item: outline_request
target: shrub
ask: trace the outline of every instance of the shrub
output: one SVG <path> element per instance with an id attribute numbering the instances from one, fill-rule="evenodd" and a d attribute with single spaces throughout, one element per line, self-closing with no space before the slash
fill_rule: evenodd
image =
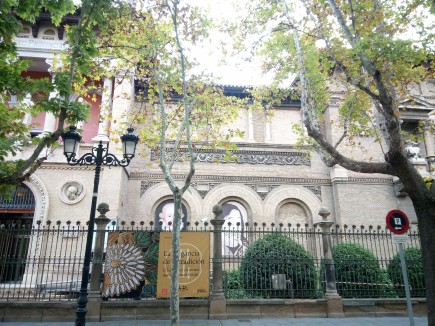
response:
<path id="1" fill-rule="evenodd" d="M 316 271 L 312 257 L 303 247 L 285 236 L 279 233 L 267 235 L 256 241 L 248 247 L 241 262 L 240 269 L 240 280 L 246 292 L 251 295 L 257 297 L 274 297 L 291 296 L 288 290 L 274 290 L 272 286 L 272 274 L 285 274 L 287 280 L 291 280 L 293 285 L 294 297 L 313 297 L 317 294 L 316 290 L 317 278 Z"/>
<path id="2" fill-rule="evenodd" d="M 425 288 L 423 266 L 421 248 L 411 247 L 404 250 L 405 258 L 408 274 L 409 285 L 411 289 L 411 295 L 414 297 L 425 297 L 426 293 Z M 400 255 L 398 252 L 393 258 L 390 262 L 387 269 L 390 278 L 394 284 L 397 292 L 400 296 L 405 297 L 405 290 L 403 286 L 403 279 L 400 259 Z"/>
<path id="3" fill-rule="evenodd" d="M 240 277 L 240 270 L 238 269 L 233 269 L 235 270 L 225 271 L 223 273 L 223 286 L 225 294 L 225 297 L 231 299 L 242 298 L 246 298 L 248 297 L 243 288 Z"/>
<path id="4" fill-rule="evenodd" d="M 338 293 L 344 298 L 349 298 L 353 297 L 360 298 L 387 297 L 391 297 L 396 295 L 393 287 L 385 271 L 381 269 L 377 260 L 371 251 L 357 244 L 347 243 L 340 243 L 332 248 L 332 252 L 335 264 L 335 268 Z M 322 280 L 324 281 L 324 266 L 322 269 Z M 325 282 L 322 283 L 323 289 Z"/>

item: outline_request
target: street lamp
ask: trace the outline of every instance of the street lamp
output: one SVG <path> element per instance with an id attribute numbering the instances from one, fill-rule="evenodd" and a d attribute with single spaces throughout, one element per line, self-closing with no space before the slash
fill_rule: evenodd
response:
<path id="1" fill-rule="evenodd" d="M 76 131 L 76 127 L 70 126 L 69 131 L 62 133 L 64 148 L 64 154 L 69 165 L 96 165 L 95 171 L 93 193 L 88 229 L 87 240 L 86 245 L 80 292 L 78 300 L 78 307 L 76 313 L 76 320 L 75 325 L 86 325 L 86 310 L 88 291 L 88 286 L 94 227 L 95 215 L 101 167 L 101 165 L 114 166 L 128 166 L 131 160 L 135 156 L 136 145 L 139 139 L 133 132 L 133 128 L 128 128 L 127 133 L 120 137 L 123 145 L 123 160 L 119 160 L 116 156 L 107 152 L 108 148 L 103 147 L 102 141 L 100 141 L 97 147 L 93 147 L 91 153 L 85 153 L 81 158 L 76 159 L 77 150 L 82 136 Z"/>

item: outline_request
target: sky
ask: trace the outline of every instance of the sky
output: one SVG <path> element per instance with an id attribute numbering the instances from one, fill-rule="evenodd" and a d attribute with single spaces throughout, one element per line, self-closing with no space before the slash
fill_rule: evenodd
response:
<path id="1" fill-rule="evenodd" d="M 223 62 L 221 49 L 219 48 L 220 40 L 225 40 L 225 36 L 216 30 L 212 30 L 208 41 L 199 46 L 195 47 L 192 52 L 200 64 L 200 66 L 197 71 L 201 70 L 213 74 L 216 82 L 223 85 L 256 86 L 270 82 L 271 78 L 264 76 L 261 71 L 261 60 L 253 57 L 251 62 L 245 61 L 241 57 L 227 56 L 225 62 Z M 245 0 L 187 0 L 192 4 L 200 6 L 204 8 L 210 12 L 212 18 L 218 20 L 222 18 L 234 18 L 239 9 L 235 10 L 235 6 L 240 6 Z M 231 50 L 228 46 L 228 53 Z"/>

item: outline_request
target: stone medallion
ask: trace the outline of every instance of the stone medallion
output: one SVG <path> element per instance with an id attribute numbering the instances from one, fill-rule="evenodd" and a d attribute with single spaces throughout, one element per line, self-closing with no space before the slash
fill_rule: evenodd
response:
<path id="1" fill-rule="evenodd" d="M 60 191 L 59 196 L 62 201 L 63 202 L 67 204 L 75 204 L 81 201 L 83 198 L 85 194 L 85 188 L 83 184 L 81 182 L 77 181 L 67 181 L 62 187 Z"/>

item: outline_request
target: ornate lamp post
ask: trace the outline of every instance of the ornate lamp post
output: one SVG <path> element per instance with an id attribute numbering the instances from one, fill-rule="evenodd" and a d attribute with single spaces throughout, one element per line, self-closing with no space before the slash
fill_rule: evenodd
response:
<path id="1" fill-rule="evenodd" d="M 131 160 L 135 156 L 136 145 L 139 139 L 133 132 L 133 128 L 129 128 L 127 133 L 120 137 L 123 144 L 123 155 L 124 159 L 120 160 L 112 154 L 108 153 L 108 149 L 103 147 L 102 141 L 100 141 L 97 147 L 93 147 L 91 153 L 87 153 L 76 160 L 76 154 L 80 140 L 82 138 L 80 134 L 76 132 L 76 128 L 71 126 L 69 131 L 62 133 L 64 145 L 64 154 L 69 165 L 96 165 L 92 200 L 85 253 L 80 292 L 78 300 L 78 307 L 76 313 L 76 320 L 75 325 L 85 325 L 86 321 L 88 286 L 92 246 L 93 238 L 95 215 L 101 167 L 101 165 L 114 166 L 128 166 Z"/>

